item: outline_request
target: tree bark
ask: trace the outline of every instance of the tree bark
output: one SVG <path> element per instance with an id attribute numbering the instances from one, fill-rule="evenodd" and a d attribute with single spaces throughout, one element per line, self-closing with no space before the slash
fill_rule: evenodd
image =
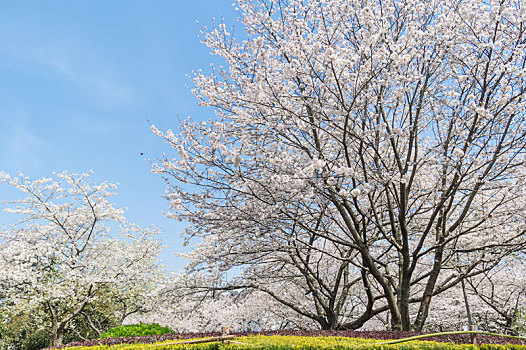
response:
<path id="1" fill-rule="evenodd" d="M 61 322 L 52 321 L 52 346 L 58 346 L 62 345 L 64 333 L 64 324 Z"/>

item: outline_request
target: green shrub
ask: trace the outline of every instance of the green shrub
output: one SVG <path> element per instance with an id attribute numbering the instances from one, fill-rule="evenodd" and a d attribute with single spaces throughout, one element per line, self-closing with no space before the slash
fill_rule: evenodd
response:
<path id="1" fill-rule="evenodd" d="M 48 332 L 44 330 L 38 330 L 24 338 L 17 349 L 22 350 L 38 350 L 46 348 L 51 344 L 51 338 Z"/>
<path id="2" fill-rule="evenodd" d="M 169 334 L 174 332 L 171 328 L 162 326 L 156 323 L 148 324 L 142 323 L 137 324 L 124 325 L 112 328 L 100 335 L 100 339 L 105 338 L 128 337 L 137 336 L 156 335 Z"/>
<path id="3" fill-rule="evenodd" d="M 0 350 L 10 350 L 14 349 L 19 350 L 39 350 L 48 347 L 51 343 L 51 338 L 48 331 L 41 327 L 39 313 L 39 309 L 31 309 L 31 312 L 24 312 L 16 314 L 5 312 L 1 313 L 0 318 L 1 325 L 0 326 Z"/>

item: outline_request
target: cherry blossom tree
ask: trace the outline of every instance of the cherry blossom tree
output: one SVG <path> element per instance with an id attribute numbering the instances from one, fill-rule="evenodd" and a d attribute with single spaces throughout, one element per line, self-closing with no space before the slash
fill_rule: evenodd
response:
<path id="1" fill-rule="evenodd" d="M 176 150 L 176 156 L 165 155 L 153 168 L 167 180 L 170 217 L 190 222 L 186 239 L 199 238 L 188 271 L 237 271 L 236 278 L 224 279 L 214 289 L 257 289 L 304 316 L 316 321 L 322 328 L 357 328 L 376 315 L 388 311 L 391 329 L 423 329 L 433 298 L 467 279 L 489 272 L 503 259 L 525 246 L 525 148 L 526 9 L 521 0 L 433 0 L 429 1 L 285 0 L 260 1 L 238 0 L 239 18 L 246 32 L 238 41 L 222 22 L 204 33 L 204 43 L 225 62 L 208 73 L 196 72 L 194 93 L 202 105 L 214 108 L 217 116 L 207 122 L 182 121 L 177 132 L 152 129 Z M 292 285 L 305 291 L 302 298 L 287 293 Z"/>
<path id="2" fill-rule="evenodd" d="M 217 285 L 217 281 L 209 275 L 184 275 L 174 275 L 160 290 L 157 305 L 150 313 L 139 315 L 134 318 L 134 322 L 159 323 L 167 325 L 179 333 L 192 332 L 216 332 L 221 331 L 222 326 L 229 326 L 230 330 L 238 332 L 260 330 L 311 329 L 316 326 L 314 321 L 295 312 L 277 301 L 266 293 L 253 289 L 239 292 L 235 290 L 216 290 L 204 286 Z"/>
<path id="3" fill-rule="evenodd" d="M 523 315 L 526 311 L 526 277 L 524 272 L 526 269 L 526 265 L 523 260 L 519 259 L 514 259 L 516 260 L 498 265 L 499 267 L 482 275 L 467 280 L 471 291 L 475 297 L 473 298 L 477 303 L 472 308 L 477 318 L 477 323 L 485 328 L 514 335 L 517 335 L 525 330 L 526 322 Z"/>
<path id="4" fill-rule="evenodd" d="M 122 210 L 114 207 L 109 200 L 116 185 L 105 182 L 97 185 L 87 182 L 88 174 L 71 174 L 64 172 L 56 175 L 56 180 L 45 178 L 33 181 L 22 175 L 16 176 L 0 173 L 0 181 L 24 192 L 25 198 L 5 203 L 7 212 L 13 213 L 18 222 L 0 231 L 0 285 L 5 296 L 5 306 L 12 309 L 41 307 L 50 319 L 50 331 L 55 346 L 61 344 L 64 332 L 68 325 L 86 311 L 87 306 L 102 297 L 110 289 L 123 297 L 131 290 L 144 287 L 140 294 L 145 295 L 152 289 L 146 287 L 154 282 L 159 273 L 156 258 L 162 247 L 156 237 L 158 230 L 141 228 L 126 221 Z"/>
<path id="5" fill-rule="evenodd" d="M 526 281 L 524 260 L 519 257 L 502 262 L 494 269 L 483 274 L 466 279 L 465 290 L 473 323 L 481 330 L 519 335 L 524 333 L 524 326 L 525 322 L 523 315 L 526 308 Z M 436 301 L 431 307 L 430 315 L 426 324 L 425 329 L 430 331 L 461 330 L 468 324 L 466 305 L 461 286 L 457 285 L 436 297 Z"/>

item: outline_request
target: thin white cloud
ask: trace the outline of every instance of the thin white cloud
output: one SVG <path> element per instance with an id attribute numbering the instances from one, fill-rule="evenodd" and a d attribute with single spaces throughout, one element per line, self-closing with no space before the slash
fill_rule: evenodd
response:
<path id="1" fill-rule="evenodd" d="M 110 135 L 122 130 L 123 126 L 119 123 L 110 121 L 106 118 L 99 117 L 78 115 L 71 116 L 71 121 L 73 125 L 76 129 L 81 131 L 85 133 L 101 135 Z"/>
<path id="2" fill-rule="evenodd" d="M 136 94 L 131 87 L 115 78 L 111 78 L 112 73 L 108 73 L 109 69 L 102 64 L 91 65 L 87 62 L 75 59 L 67 59 L 62 56 L 59 60 L 55 57 L 48 57 L 40 62 L 54 68 L 82 90 L 90 95 L 101 107 L 116 108 L 132 107 L 137 100 Z"/>
<path id="3" fill-rule="evenodd" d="M 82 46 L 80 40 L 71 36 L 65 40 L 58 41 L 43 34 L 35 32 L 27 28 L 18 28 L 18 30 L 12 30 L 8 26 L 0 24 L 0 54 L 5 57 L 9 57 L 16 63 L 37 65 L 43 68 L 56 72 L 59 76 L 67 78 L 72 84 L 103 108 L 129 108 L 136 104 L 138 95 L 131 85 L 116 75 L 116 70 L 109 62 L 92 50 L 87 47 Z"/>
<path id="4" fill-rule="evenodd" d="M 6 159 L 3 159 L 11 169 L 26 169 L 39 167 L 41 163 L 41 159 L 37 153 L 47 144 L 45 140 L 37 136 L 24 126 L 20 124 L 12 126 L 12 127 L 7 135 L 5 142 L 6 147 L 5 152 Z"/>

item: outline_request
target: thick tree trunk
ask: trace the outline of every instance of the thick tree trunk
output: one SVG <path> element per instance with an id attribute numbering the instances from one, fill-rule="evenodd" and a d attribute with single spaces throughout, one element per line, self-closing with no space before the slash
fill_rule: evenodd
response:
<path id="1" fill-rule="evenodd" d="M 337 317 L 334 317 L 326 316 L 322 318 L 317 320 L 320 325 L 321 329 L 326 330 L 331 330 L 338 329 L 339 324 L 338 321 Z"/>
<path id="2" fill-rule="evenodd" d="M 401 317 L 401 329 L 399 330 L 407 331 L 411 330 L 410 309 L 409 310 L 410 300 L 410 292 L 411 272 L 409 269 L 409 259 L 408 254 L 404 254 L 403 258 L 403 262 L 401 270 L 399 289 L 397 293 L 398 297 L 398 307 Z"/>
<path id="3" fill-rule="evenodd" d="M 442 244 L 436 250 L 434 262 L 432 271 L 427 282 L 417 316 L 413 325 L 413 330 L 417 331 L 421 331 L 426 320 L 428 316 L 431 301 L 438 277 L 442 268 L 443 252 L 444 248 Z"/>
<path id="4" fill-rule="evenodd" d="M 57 322 L 54 321 L 52 324 L 52 346 L 58 346 L 62 345 L 64 333 L 64 324 Z"/>

